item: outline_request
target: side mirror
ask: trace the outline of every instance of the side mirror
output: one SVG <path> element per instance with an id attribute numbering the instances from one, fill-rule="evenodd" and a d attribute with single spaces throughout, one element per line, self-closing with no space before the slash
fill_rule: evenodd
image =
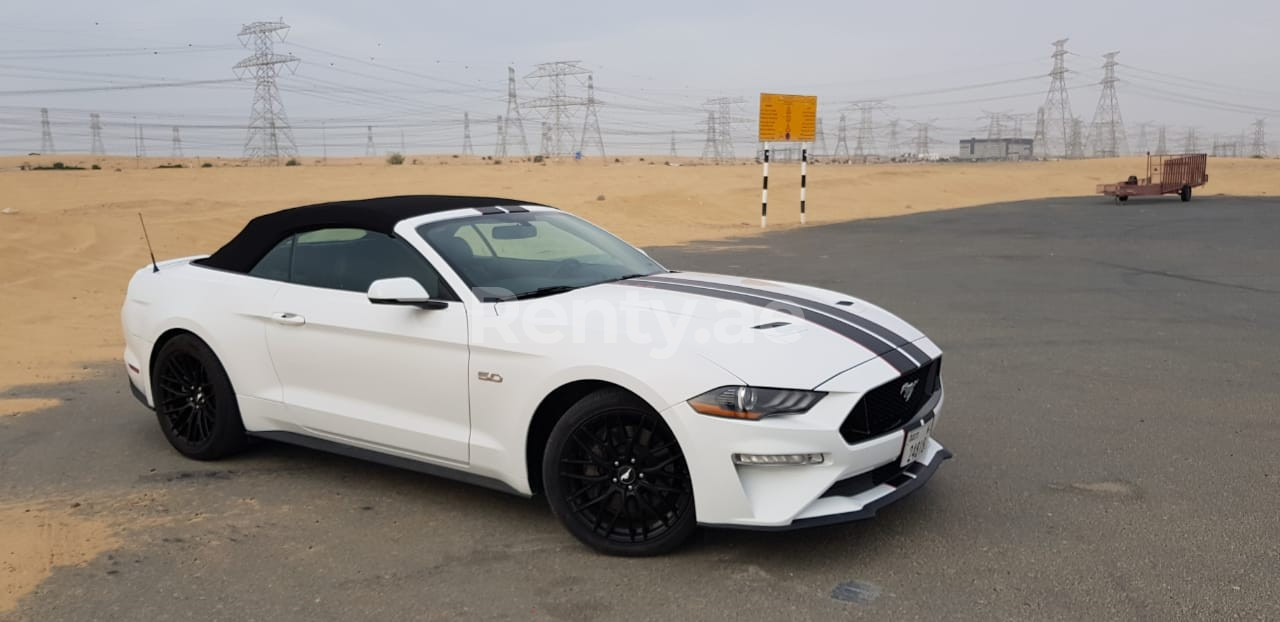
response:
<path id="1" fill-rule="evenodd" d="M 444 302 L 431 299 L 428 293 L 417 280 L 407 277 L 398 277 L 377 280 L 371 283 L 367 293 L 368 298 L 373 304 L 411 305 L 426 309 L 441 309 L 449 306 Z"/>

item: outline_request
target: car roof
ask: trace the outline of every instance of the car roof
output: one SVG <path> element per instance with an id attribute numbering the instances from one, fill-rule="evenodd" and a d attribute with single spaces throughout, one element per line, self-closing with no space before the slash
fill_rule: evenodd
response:
<path id="1" fill-rule="evenodd" d="M 291 208 L 255 217 L 233 238 L 207 258 L 198 261 L 202 266 L 247 273 L 272 248 L 282 240 L 295 233 L 324 228 L 359 228 L 392 235 L 396 223 L 409 218 L 451 210 L 505 206 L 536 205 L 540 204 L 505 198 L 449 195 L 406 195 L 324 203 Z"/>

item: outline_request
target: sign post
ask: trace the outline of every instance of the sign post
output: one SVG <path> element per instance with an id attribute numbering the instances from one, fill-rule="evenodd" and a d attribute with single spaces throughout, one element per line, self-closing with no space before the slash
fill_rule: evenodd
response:
<path id="1" fill-rule="evenodd" d="M 807 168 L 807 150 L 804 143 L 810 143 L 815 139 L 817 96 L 760 93 L 759 139 L 763 144 L 764 165 L 763 172 L 761 223 L 762 228 L 767 225 L 767 199 L 769 150 L 770 142 L 801 142 L 801 170 L 800 223 L 805 224 L 805 191 Z"/>

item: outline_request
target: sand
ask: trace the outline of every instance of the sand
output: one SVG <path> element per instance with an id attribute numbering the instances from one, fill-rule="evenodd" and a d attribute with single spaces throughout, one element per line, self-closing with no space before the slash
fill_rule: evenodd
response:
<path id="1" fill-rule="evenodd" d="M 518 162 L 491 163 L 477 158 L 417 157 L 418 165 L 391 166 L 378 159 L 334 160 L 322 167 L 313 158 L 296 167 L 243 166 L 230 160 L 215 160 L 209 169 L 188 158 L 186 169 L 155 169 L 167 160 L 64 156 L 0 158 L 0 353 L 0 394 L 19 386 L 67 381 L 87 372 L 93 363 L 119 359 L 121 346 L 118 312 L 129 276 L 148 261 L 136 214 L 144 213 L 158 259 L 212 252 L 255 214 L 312 202 L 411 193 L 493 194 L 552 204 L 587 217 L 638 245 L 648 246 L 756 235 L 759 231 L 759 165 L 703 165 L 690 161 L 667 167 L 665 160 Z M 968 164 L 949 163 L 809 167 L 809 223 L 816 224 L 1014 200 L 1092 194 L 1096 183 L 1121 179 L 1142 170 L 1140 159 Z M 1211 184 L 1202 192 L 1256 195 L 1280 193 L 1280 160 L 1213 159 L 1210 164 Z M 770 183 L 770 230 L 798 226 L 798 164 L 774 163 Z M 0 398 L 0 417 L 33 411 L 57 402 Z M 20 171 L 22 164 L 47 165 L 56 160 L 87 167 L 98 162 L 103 170 L 63 171 Z"/>
<path id="2" fill-rule="evenodd" d="M 116 528 L 107 519 L 86 515 L 86 511 L 78 510 L 81 504 L 63 500 L 0 505 L 0 525 L 4 526 L 0 534 L 0 615 L 12 609 L 20 598 L 35 588 L 59 566 L 83 565 L 102 553 L 116 548 L 120 543 Z"/>

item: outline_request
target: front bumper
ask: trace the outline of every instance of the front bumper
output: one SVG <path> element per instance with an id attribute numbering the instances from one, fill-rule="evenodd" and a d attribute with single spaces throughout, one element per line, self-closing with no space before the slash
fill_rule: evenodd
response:
<path id="1" fill-rule="evenodd" d="M 724 419 L 697 414 L 686 403 L 677 404 L 663 413 L 680 439 L 691 474 L 698 522 L 702 525 L 763 530 L 787 530 L 870 518 L 883 507 L 919 489 L 952 453 L 930 437 L 917 460 L 904 468 L 898 467 L 907 433 L 938 416 L 944 391 L 939 390 L 903 428 L 851 445 L 840 436 L 839 427 L 852 404 L 836 400 L 821 412 L 755 421 Z M 770 454 L 823 453 L 822 465 L 734 465 L 733 453 Z"/>

